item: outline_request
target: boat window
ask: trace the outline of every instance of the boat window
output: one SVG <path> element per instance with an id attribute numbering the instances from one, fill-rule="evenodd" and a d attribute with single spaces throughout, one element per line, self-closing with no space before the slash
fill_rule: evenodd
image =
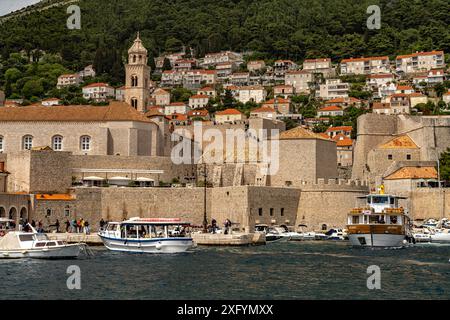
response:
<path id="1" fill-rule="evenodd" d="M 359 216 L 352 216 L 352 224 L 359 224 Z"/>
<path id="2" fill-rule="evenodd" d="M 65 244 L 64 243 L 63 241 L 58 241 L 57 244 L 61 246 Z"/>
<path id="3" fill-rule="evenodd" d="M 370 224 L 374 224 L 378 223 L 379 219 L 379 216 L 377 215 L 370 215 L 369 218 L 369 222 Z"/>
<path id="4" fill-rule="evenodd" d="M 388 197 L 378 196 L 373 196 L 372 199 L 372 203 L 375 204 L 387 204 L 388 202 Z"/>
<path id="5" fill-rule="evenodd" d="M 118 225 L 114 224 L 108 224 L 107 227 L 107 231 L 114 231 L 116 230 L 116 226 Z"/>
<path id="6" fill-rule="evenodd" d="M 34 241 L 33 234 L 27 234 L 25 235 L 19 235 L 19 238 L 21 242 L 30 241 Z"/>
<path id="7" fill-rule="evenodd" d="M 41 234 L 36 234 L 36 235 L 37 240 L 41 240 L 39 241 L 45 240 L 49 240 L 48 236 L 45 234 L 39 233 Z"/>
<path id="8" fill-rule="evenodd" d="M 129 226 L 126 227 L 127 238 L 137 238 L 137 226 L 133 225 Z"/>
<path id="9" fill-rule="evenodd" d="M 44 242 L 40 242 L 36 243 L 35 247 L 44 247 L 46 243 Z"/>
<path id="10" fill-rule="evenodd" d="M 395 198 L 394 197 L 390 197 L 390 204 L 393 205 L 395 204 Z"/>
<path id="11" fill-rule="evenodd" d="M 56 246 L 56 242 L 50 241 L 52 242 L 47 242 L 46 246 Z"/>
<path id="12" fill-rule="evenodd" d="M 390 216 L 390 220 L 391 224 L 397 224 L 398 220 L 398 217 L 396 216 Z"/>

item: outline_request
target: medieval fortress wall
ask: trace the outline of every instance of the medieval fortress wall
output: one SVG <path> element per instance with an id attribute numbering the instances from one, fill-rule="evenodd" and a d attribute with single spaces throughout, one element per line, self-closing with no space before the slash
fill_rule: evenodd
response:
<path id="1" fill-rule="evenodd" d="M 352 179 L 368 180 L 372 187 L 375 183 L 372 172 L 384 172 L 389 164 L 378 161 L 370 161 L 370 151 L 376 149 L 379 145 L 402 135 L 408 135 L 418 147 L 419 154 L 418 159 L 411 159 L 414 161 L 436 161 L 440 153 L 446 150 L 450 145 L 450 116 L 417 116 L 401 115 L 397 116 L 393 115 L 366 114 L 358 118 L 358 129 L 357 140 L 354 152 L 354 161 L 352 173 Z M 403 152 L 400 150 L 396 150 L 395 153 Z"/>

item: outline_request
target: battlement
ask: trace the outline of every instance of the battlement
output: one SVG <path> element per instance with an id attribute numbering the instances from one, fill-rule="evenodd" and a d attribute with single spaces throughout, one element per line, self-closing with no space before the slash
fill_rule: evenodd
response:
<path id="1" fill-rule="evenodd" d="M 337 192 L 346 190 L 359 191 L 364 191 L 368 190 L 368 185 L 367 181 L 363 181 L 358 179 L 326 179 L 320 178 L 315 181 L 307 181 L 301 180 L 299 187 L 302 189 L 315 189 L 313 190 L 323 189 L 329 191 L 337 191 Z"/>

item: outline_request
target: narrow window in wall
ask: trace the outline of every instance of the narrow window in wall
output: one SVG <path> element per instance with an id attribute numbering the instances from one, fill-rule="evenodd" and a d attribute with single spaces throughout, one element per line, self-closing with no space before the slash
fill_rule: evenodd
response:
<path id="1" fill-rule="evenodd" d="M 259 208 L 258 211 L 259 216 L 262 216 L 263 214 L 263 209 L 261 208 Z"/>

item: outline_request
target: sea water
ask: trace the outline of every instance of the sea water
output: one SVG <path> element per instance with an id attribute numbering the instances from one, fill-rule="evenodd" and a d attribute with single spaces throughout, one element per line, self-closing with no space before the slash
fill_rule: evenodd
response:
<path id="1" fill-rule="evenodd" d="M 180 254 L 135 254 L 111 252 L 102 247 L 94 248 L 94 257 L 71 260 L 0 260 L 0 277 L 2 285 L 2 299 L 186 299 L 404 299 L 450 299 L 450 246 L 438 245 L 421 245 L 400 249 L 372 249 L 354 248 L 347 242 L 280 242 L 262 246 L 240 247 L 199 247 L 191 252 Z M 72 275 L 67 273 L 68 266 L 79 266 L 81 289 L 69 290 L 67 280 Z M 369 266 L 378 266 L 380 271 L 380 289 L 369 289 L 367 283 L 371 275 L 368 271 Z"/>

